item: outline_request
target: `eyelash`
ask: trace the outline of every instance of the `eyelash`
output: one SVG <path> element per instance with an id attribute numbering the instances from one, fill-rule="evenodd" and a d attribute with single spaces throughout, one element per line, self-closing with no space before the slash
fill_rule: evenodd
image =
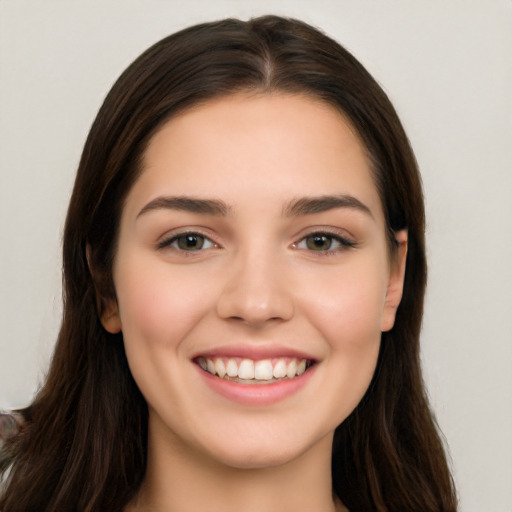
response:
<path id="1" fill-rule="evenodd" d="M 320 256 L 328 256 L 337 254 L 343 251 L 357 246 L 356 242 L 344 236 L 327 231 L 316 231 L 308 234 L 292 245 L 295 249 L 304 250 L 317 254 Z M 315 249 L 308 247 L 300 247 L 301 244 L 307 244 L 307 239 L 318 238 L 326 238 L 330 243 L 329 248 L 325 250 L 319 249 Z M 340 245 L 335 248 L 331 248 L 334 242 Z"/>
<path id="2" fill-rule="evenodd" d="M 198 253 L 204 250 L 219 247 L 216 243 L 211 240 L 211 238 L 199 232 L 195 231 L 188 231 L 175 234 L 165 238 L 157 243 L 157 249 L 163 249 L 170 248 L 174 250 L 185 254 L 190 253 Z M 179 240 L 187 238 L 188 237 L 195 237 L 203 239 L 203 243 L 208 243 L 209 247 L 202 247 L 195 249 L 187 250 L 173 245 L 178 244 Z"/>
<path id="3" fill-rule="evenodd" d="M 343 251 L 357 246 L 356 242 L 344 236 L 327 231 L 314 231 L 301 238 L 299 241 L 292 244 L 293 249 L 304 250 L 323 256 L 333 255 Z M 165 238 L 157 243 L 157 249 L 162 250 L 168 248 L 190 256 L 205 250 L 220 247 L 211 238 L 198 231 L 185 231 Z M 203 245 L 197 249 L 192 248 L 188 250 L 178 246 L 180 239 L 185 239 L 194 237 L 203 239 Z M 301 244 L 307 244 L 308 240 L 315 238 L 324 239 L 329 242 L 329 247 L 324 250 L 321 248 L 301 247 Z M 338 247 L 332 249 L 332 243 L 337 243 Z M 204 247 L 205 242 L 208 246 Z"/>

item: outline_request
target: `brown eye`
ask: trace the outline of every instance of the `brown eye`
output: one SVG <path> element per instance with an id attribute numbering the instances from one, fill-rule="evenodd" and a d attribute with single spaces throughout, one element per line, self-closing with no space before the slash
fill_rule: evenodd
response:
<path id="1" fill-rule="evenodd" d="M 204 248 L 205 242 L 205 237 L 201 235 L 197 234 L 184 234 L 186 235 L 181 235 L 175 238 L 176 245 L 180 250 L 189 251 L 194 251 L 199 250 Z"/>
<path id="2" fill-rule="evenodd" d="M 325 251 L 331 249 L 333 242 L 333 237 L 325 234 L 315 234 L 309 236 L 305 238 L 307 248 L 314 251 Z"/>
<path id="3" fill-rule="evenodd" d="M 320 253 L 325 253 L 326 255 L 342 251 L 346 249 L 356 247 L 356 243 L 349 239 L 339 235 L 326 232 L 315 232 L 306 236 L 292 246 L 295 248 Z"/>
<path id="4" fill-rule="evenodd" d="M 216 247 L 216 245 L 212 240 L 205 236 L 195 232 L 187 232 L 189 233 L 184 233 L 165 239 L 158 243 L 158 249 L 171 248 L 178 251 L 189 252 L 199 251 Z"/>

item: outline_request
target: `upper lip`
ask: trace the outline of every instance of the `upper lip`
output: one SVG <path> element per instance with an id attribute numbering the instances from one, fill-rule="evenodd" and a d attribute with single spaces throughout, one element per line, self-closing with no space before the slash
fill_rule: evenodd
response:
<path id="1" fill-rule="evenodd" d="M 310 360 L 316 362 L 317 358 L 305 352 L 293 348 L 276 345 L 257 345 L 244 344 L 240 345 L 225 345 L 199 352 L 193 355 L 192 360 L 199 357 L 212 358 L 218 357 L 237 358 L 260 360 L 285 357 Z"/>

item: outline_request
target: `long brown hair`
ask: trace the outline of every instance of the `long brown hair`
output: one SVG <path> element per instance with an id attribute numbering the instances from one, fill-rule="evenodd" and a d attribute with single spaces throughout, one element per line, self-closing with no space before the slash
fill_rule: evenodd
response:
<path id="1" fill-rule="evenodd" d="M 140 171 L 141 158 L 150 138 L 171 116 L 201 102 L 239 91 L 302 93 L 319 98 L 345 113 L 366 146 L 384 209 L 391 245 L 397 230 L 408 229 L 408 250 L 404 292 L 393 330 L 383 334 L 377 370 L 364 399 L 335 433 L 332 457 L 333 488 L 350 512 L 365 511 L 435 512 L 456 510 L 455 494 L 442 443 L 426 399 L 419 361 L 419 339 L 426 279 L 424 236 L 424 210 L 421 181 L 414 156 L 397 114 L 384 92 L 359 62 L 341 46 L 317 30 L 300 21 L 268 16 L 244 22 L 232 19 L 194 26 L 165 38 L 143 53 L 120 77 L 105 100 L 93 124 L 81 158 L 64 230 L 63 321 L 47 380 L 31 405 L 22 412 L 26 422 L 20 434 L 7 442 L 0 469 L 11 468 L 0 503 L 1 512 L 121 511 L 138 491 L 146 470 L 147 406 L 130 373 L 124 352 L 122 334 L 112 335 L 103 330 L 98 315 L 106 301 L 115 297 L 111 272 L 123 202 Z"/>

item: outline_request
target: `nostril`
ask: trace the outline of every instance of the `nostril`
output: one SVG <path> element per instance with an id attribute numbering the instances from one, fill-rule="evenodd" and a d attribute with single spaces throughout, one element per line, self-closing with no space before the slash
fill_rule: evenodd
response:
<path id="1" fill-rule="evenodd" d="M 236 321 L 242 321 L 248 325 L 256 326 L 262 324 L 290 319 L 294 312 L 294 302 L 290 287 L 284 276 L 278 277 L 276 267 L 270 264 L 262 266 L 261 262 L 252 266 L 248 263 L 238 270 L 234 269 L 233 274 L 227 277 L 223 288 L 217 298 L 216 310 L 219 317 Z"/>

